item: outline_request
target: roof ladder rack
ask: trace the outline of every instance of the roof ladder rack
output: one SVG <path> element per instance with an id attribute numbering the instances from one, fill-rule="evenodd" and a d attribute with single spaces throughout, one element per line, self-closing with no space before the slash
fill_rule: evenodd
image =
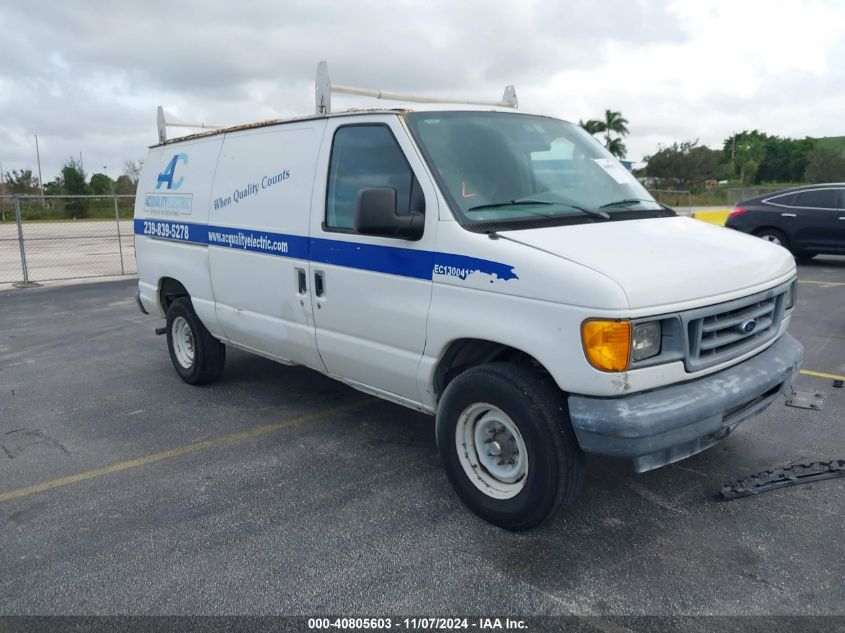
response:
<path id="1" fill-rule="evenodd" d="M 189 128 L 214 129 L 222 129 L 224 126 L 206 123 L 193 123 L 176 120 L 166 120 L 164 111 L 162 106 L 158 106 L 157 111 L 157 122 L 159 142 L 164 144 L 167 140 L 166 127 L 180 127 Z"/>
<path id="2" fill-rule="evenodd" d="M 506 86 L 501 101 L 482 101 L 462 99 L 451 99 L 439 97 L 413 95 L 397 93 L 332 84 L 330 80 L 326 61 L 321 61 L 318 65 L 315 85 L 316 111 L 317 115 L 326 115 L 331 113 L 331 93 L 338 93 L 349 94 L 398 101 L 426 103 L 443 103 L 508 107 L 516 109 L 518 104 L 514 86 L 510 85 Z"/>

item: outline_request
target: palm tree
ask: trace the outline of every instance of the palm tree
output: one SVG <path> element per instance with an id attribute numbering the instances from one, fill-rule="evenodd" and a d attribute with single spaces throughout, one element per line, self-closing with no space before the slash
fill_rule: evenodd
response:
<path id="1" fill-rule="evenodd" d="M 586 121 L 579 120 L 579 126 L 592 135 L 605 131 L 604 122 L 595 119 L 591 119 Z"/>
<path id="2" fill-rule="evenodd" d="M 605 145 L 610 151 L 611 141 L 611 133 L 615 133 L 621 137 L 627 136 L 629 132 L 627 126 L 628 122 L 619 111 L 613 111 L 609 109 L 605 111 L 605 119 L 602 123 L 603 129 L 605 133 Z"/>
<path id="3" fill-rule="evenodd" d="M 623 137 L 628 135 L 629 131 L 627 127 L 628 122 L 619 111 L 613 111 L 609 109 L 605 111 L 605 116 L 604 120 L 592 119 L 585 121 L 579 119 L 579 125 L 591 135 L 595 135 L 600 133 L 604 133 L 604 145 L 613 155 L 619 158 L 624 158 L 626 154 L 626 148 L 622 140 Z M 612 134 L 618 135 L 618 138 L 612 138 Z"/>
<path id="4" fill-rule="evenodd" d="M 625 158 L 627 151 L 626 147 L 622 141 L 621 137 L 617 138 L 612 138 L 607 146 L 608 151 L 612 154 L 618 158 Z"/>

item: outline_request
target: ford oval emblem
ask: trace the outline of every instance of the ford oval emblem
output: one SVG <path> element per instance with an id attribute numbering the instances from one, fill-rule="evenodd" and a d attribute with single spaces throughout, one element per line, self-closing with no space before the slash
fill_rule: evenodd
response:
<path id="1" fill-rule="evenodd" d="M 745 321 L 739 325 L 739 330 L 743 333 L 749 334 L 755 330 L 757 326 L 757 319 L 750 319 Z"/>

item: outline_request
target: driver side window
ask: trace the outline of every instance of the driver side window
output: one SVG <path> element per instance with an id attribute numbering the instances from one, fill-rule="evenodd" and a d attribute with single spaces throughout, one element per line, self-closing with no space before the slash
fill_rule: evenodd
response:
<path id="1" fill-rule="evenodd" d="M 396 192 L 397 214 L 406 215 L 412 212 L 422 213 L 424 209 L 422 193 L 400 147 L 389 128 L 382 124 L 346 125 L 337 129 L 334 136 L 329 168 L 325 225 L 326 230 L 354 231 L 354 209 L 358 191 L 367 188 L 393 188 Z"/>

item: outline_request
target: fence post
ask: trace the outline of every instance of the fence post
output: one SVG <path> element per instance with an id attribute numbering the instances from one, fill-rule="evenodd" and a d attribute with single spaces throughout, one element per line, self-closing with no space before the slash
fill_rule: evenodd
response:
<path id="1" fill-rule="evenodd" d="M 29 285 L 28 273 L 22 227 L 21 211 L 20 206 L 20 198 L 16 195 L 14 198 L 15 213 L 18 235 L 22 269 L 23 277 L 23 285 Z"/>
<path id="2" fill-rule="evenodd" d="M 122 242 L 120 228 L 120 223 L 118 201 L 116 196 L 113 196 L 114 209 L 116 222 L 120 261 L 121 267 L 121 275 L 125 275 L 125 270 L 122 249 Z"/>

